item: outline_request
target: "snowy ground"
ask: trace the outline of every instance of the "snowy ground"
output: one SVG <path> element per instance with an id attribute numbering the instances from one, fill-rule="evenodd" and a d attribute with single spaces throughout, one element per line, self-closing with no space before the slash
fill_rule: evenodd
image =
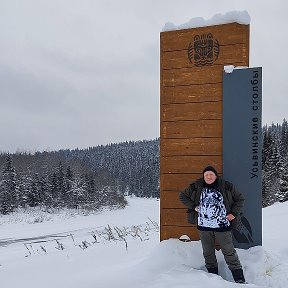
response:
<path id="1" fill-rule="evenodd" d="M 63 213 L 59 215 L 34 215 L 27 217 L 20 213 L 10 216 L 0 217 L 0 288 L 13 288 L 19 287 L 28 288 L 45 287 L 68 288 L 91 288 L 101 287 L 105 288 L 150 287 L 158 288 L 237 287 L 244 285 L 233 283 L 231 274 L 224 262 L 221 252 L 216 252 L 219 263 L 220 276 L 206 273 L 203 260 L 201 247 L 199 242 L 182 242 L 176 239 L 172 239 L 159 243 L 159 201 L 151 199 L 128 198 L 129 206 L 123 210 L 105 211 L 97 215 L 79 216 L 69 217 Z M 287 239 L 288 203 L 282 203 L 263 209 L 263 247 L 255 247 L 248 250 L 237 250 L 244 268 L 246 279 L 249 283 L 244 287 L 287 287 L 288 277 L 288 248 Z"/>

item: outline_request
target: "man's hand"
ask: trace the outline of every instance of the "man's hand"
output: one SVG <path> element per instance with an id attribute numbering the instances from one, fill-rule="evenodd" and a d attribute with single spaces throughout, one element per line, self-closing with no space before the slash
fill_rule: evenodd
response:
<path id="1" fill-rule="evenodd" d="M 235 219 L 235 216 L 233 214 L 229 213 L 226 217 L 229 221 L 231 221 Z"/>

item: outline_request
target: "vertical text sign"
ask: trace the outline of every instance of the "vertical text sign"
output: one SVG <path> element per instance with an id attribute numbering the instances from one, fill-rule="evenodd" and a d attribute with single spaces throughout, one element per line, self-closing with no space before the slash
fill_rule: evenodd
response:
<path id="1" fill-rule="evenodd" d="M 233 231 L 235 246 L 241 248 L 247 248 L 258 245 L 262 245 L 262 177 L 261 173 L 262 167 L 262 127 L 261 123 L 262 107 L 262 68 L 250 68 L 246 69 L 235 70 L 231 73 L 224 73 L 223 80 L 223 174 L 225 179 L 232 182 L 245 196 L 245 204 L 243 213 L 237 220 L 237 225 Z"/>

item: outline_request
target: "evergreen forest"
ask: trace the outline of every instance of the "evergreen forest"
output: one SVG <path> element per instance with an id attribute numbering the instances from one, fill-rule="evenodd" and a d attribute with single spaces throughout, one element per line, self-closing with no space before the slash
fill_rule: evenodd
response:
<path id="1" fill-rule="evenodd" d="M 0 214 L 9 214 L 19 207 L 35 207 L 39 206 L 44 209 L 73 208 L 97 211 L 103 207 L 124 207 L 127 203 L 125 196 L 132 195 L 139 197 L 159 197 L 159 139 L 147 141 L 132 141 L 116 144 L 102 145 L 85 149 L 63 150 L 51 152 L 21 153 L 10 154 L 4 153 L 0 154 Z"/>
<path id="2" fill-rule="evenodd" d="M 63 150 L 50 152 L 46 151 L 32 153 L 24 152 L 12 154 L 0 153 L 0 214 L 8 214 L 20 207 L 40 207 L 45 209 L 73 208 L 97 211 L 103 207 L 124 207 L 128 204 L 124 196 L 133 195 L 139 197 L 160 197 L 159 178 L 160 155 L 159 148 L 159 138 L 153 140 L 135 141 L 130 141 L 114 144 L 96 146 L 85 149 Z M 262 206 L 266 207 L 278 201 L 288 201 L 288 122 L 284 119 L 282 124 L 275 124 L 263 126 L 262 175 Z"/>

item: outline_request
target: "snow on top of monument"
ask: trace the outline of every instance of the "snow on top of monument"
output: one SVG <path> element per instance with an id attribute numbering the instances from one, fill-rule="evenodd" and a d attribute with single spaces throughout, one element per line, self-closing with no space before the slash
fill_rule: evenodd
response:
<path id="1" fill-rule="evenodd" d="M 162 30 L 163 32 L 179 30 L 184 29 L 194 28 L 201 27 L 216 25 L 232 23 L 237 22 L 235 23 L 243 24 L 247 25 L 250 24 L 251 19 L 249 13 L 246 11 L 231 11 L 224 14 L 216 14 L 211 18 L 207 20 L 201 17 L 192 18 L 191 20 L 186 23 L 182 24 L 178 26 L 170 22 L 167 22 L 164 26 Z"/>

